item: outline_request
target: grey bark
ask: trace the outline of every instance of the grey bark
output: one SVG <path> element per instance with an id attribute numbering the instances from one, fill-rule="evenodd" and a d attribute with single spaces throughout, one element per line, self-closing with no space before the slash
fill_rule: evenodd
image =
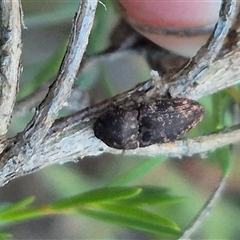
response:
<path id="1" fill-rule="evenodd" d="M 97 1 L 84 0 L 74 19 L 69 44 L 57 77 L 51 86 L 47 95 L 37 108 L 34 116 L 24 131 L 11 139 L 2 138 L 0 142 L 1 159 L 0 164 L 0 185 L 2 186 L 11 180 L 55 163 L 62 163 L 82 158 L 86 156 L 95 156 L 107 152 L 118 154 L 123 151 L 110 148 L 94 136 L 92 128 L 93 122 L 99 115 L 108 110 L 113 106 L 123 106 L 127 108 L 139 103 L 159 98 L 167 93 L 174 97 L 187 97 L 195 100 L 218 91 L 239 82 L 240 78 L 239 59 L 239 44 L 232 45 L 223 43 L 236 17 L 236 3 L 232 1 L 222 0 L 222 6 L 216 27 L 208 42 L 199 51 L 180 71 L 165 74 L 160 77 L 156 72 L 152 72 L 151 79 L 127 91 L 74 114 L 55 121 L 58 112 L 62 107 L 71 93 L 71 89 L 87 44 L 88 38 L 92 25 L 97 4 Z M 239 125 L 231 129 L 206 136 L 163 144 L 158 144 L 144 148 L 123 152 L 129 155 L 135 154 L 152 156 L 163 154 L 178 156 L 186 155 L 190 156 L 196 153 L 202 153 L 240 140 Z M 239 35 L 235 34 L 235 42 L 239 42 Z M 5 94 L 3 86 L 0 93 Z M 19 69 L 19 64 L 15 64 L 15 68 Z"/>

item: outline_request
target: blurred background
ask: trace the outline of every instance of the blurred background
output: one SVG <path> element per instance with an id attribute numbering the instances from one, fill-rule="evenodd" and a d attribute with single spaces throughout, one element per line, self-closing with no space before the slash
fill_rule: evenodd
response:
<path id="1" fill-rule="evenodd" d="M 209 154 L 192 158 L 174 159 L 159 156 L 159 164 L 158 164 L 129 185 L 151 185 L 169 188 L 173 194 L 187 197 L 186 201 L 173 205 L 156 206 L 154 210 L 174 220 L 184 229 L 203 205 L 217 185 L 222 173 L 222 165 L 231 164 L 230 174 L 225 191 L 210 215 L 196 233 L 194 239 L 236 239 L 240 237 L 239 211 L 240 203 L 240 166 L 238 145 L 221 149 Z M 18 102 L 36 91 L 41 91 L 42 84 L 48 84 L 54 79 L 64 53 L 71 27 L 72 19 L 78 7 L 78 1 L 32 1 L 22 0 L 25 24 L 27 28 L 23 30 L 23 51 L 22 60 L 24 69 L 21 78 Z M 36 204 L 42 204 L 100 187 L 104 187 L 126 172 L 151 158 L 146 157 L 129 157 L 122 155 L 104 154 L 98 157 L 85 158 L 77 162 L 47 167 L 33 174 L 16 179 L 0 189 L 0 202 L 15 202 L 29 196 L 36 196 Z M 140 82 L 149 79 L 151 68 L 144 57 L 136 52 L 129 52 L 111 57 L 106 57 L 96 61 L 89 62 L 80 73 L 76 82 L 77 91 L 75 97 L 82 108 L 128 89 Z M 46 217 L 32 221 L 22 222 L 3 229 L 13 234 L 12 239 L 160 239 L 159 237 L 150 235 L 142 232 L 91 219 L 83 216 L 63 215 Z M 230 126 L 233 122 L 238 122 L 238 104 L 232 96 L 230 89 L 224 91 L 200 100 L 206 111 L 204 119 L 188 136 L 196 136 L 216 131 L 220 127 Z M 120 17 L 114 5 L 114 1 L 102 1 L 106 5 L 106 9 L 99 3 L 93 30 L 87 51 L 87 55 L 94 55 L 106 49 L 109 45 L 109 35 L 117 23 Z M 13 118 L 8 135 L 13 136 L 24 129 L 27 123 L 32 118 L 32 113 L 27 113 Z M 67 108 L 62 111 L 61 115 L 71 113 Z M 235 90 L 239 96 L 238 85 Z"/>

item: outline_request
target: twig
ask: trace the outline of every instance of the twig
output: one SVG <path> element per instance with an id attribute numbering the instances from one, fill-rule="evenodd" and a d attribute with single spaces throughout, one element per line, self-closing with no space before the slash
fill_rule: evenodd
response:
<path id="1" fill-rule="evenodd" d="M 81 2 L 82 3 L 74 19 L 73 25 L 69 42 L 68 46 L 56 79 L 50 87 L 47 95 L 40 105 L 37 108 L 35 115 L 28 125 L 24 131 L 23 138 L 25 139 L 29 138 L 31 145 L 36 147 L 40 145 L 48 130 L 56 118 L 59 110 L 60 110 L 70 95 L 71 94 L 72 86 L 77 74 L 80 64 L 88 42 L 89 36 L 93 23 L 93 19 L 95 14 L 96 8 L 98 1 L 90 1 L 86 0 Z"/>
<path id="2" fill-rule="evenodd" d="M 196 231 L 210 213 L 212 209 L 215 205 L 217 201 L 220 197 L 221 196 L 225 186 L 226 180 L 227 179 L 226 177 L 222 177 L 219 182 L 217 187 L 215 190 L 211 195 L 207 201 L 188 227 L 187 228 L 179 239 L 179 240 L 183 240 L 190 239 L 191 235 L 196 232 Z"/>
<path id="3" fill-rule="evenodd" d="M 21 70 L 20 59 L 22 51 L 21 34 L 21 2 L 19 1 L 10 0 L 8 1 L 0 1 L 0 5 L 1 39 L 2 43 L 1 44 L 0 72 L 0 136 L 2 136 L 7 132 L 10 121 L 15 101 L 16 94 L 18 90 L 18 86 L 19 74 Z"/>
<path id="4" fill-rule="evenodd" d="M 165 92 L 168 88 L 170 93 L 173 97 L 187 97 L 196 100 L 206 95 L 208 95 L 240 82 L 239 74 L 240 76 L 240 70 L 238 66 L 240 65 L 239 49 L 233 49 L 228 55 L 224 49 L 226 55 L 216 61 L 212 64 L 220 50 L 231 25 L 235 14 L 236 3 L 233 1 L 223 1 L 218 22 L 216 25 L 215 30 L 207 43 L 201 48 L 196 56 L 181 70 L 175 74 L 171 75 L 162 76 L 160 83 L 154 83 L 156 84 L 152 98 L 156 98 L 160 94 L 165 95 Z M 84 59 L 85 64 L 108 58 L 114 58 L 120 55 L 124 54 L 124 52 L 121 48 L 112 53 L 106 53 Z M 116 96 L 111 99 L 108 99 L 107 104 L 100 105 L 96 106 L 99 111 L 101 108 L 103 112 L 108 105 L 108 103 L 113 104 L 113 102 L 119 102 L 114 104 L 119 105 L 123 104 L 119 100 L 119 96 Z M 127 97 L 131 93 L 139 93 L 140 85 L 136 88 L 134 88 L 122 94 L 122 99 Z M 202 74 L 203 69 L 205 70 L 204 75 L 198 79 L 198 84 L 193 87 L 192 86 L 197 77 Z M 168 83 L 170 78 L 173 83 L 168 87 L 159 87 L 165 84 L 163 83 Z M 77 120 L 81 121 L 83 119 L 76 114 Z M 66 118 L 67 125 L 73 120 L 71 115 L 71 119 L 69 122 Z M 225 68 L 229 69 L 226 75 Z M 149 87 L 152 84 L 150 79 Z M 206 70 L 211 66 L 208 72 Z M 93 107 L 93 113 L 96 108 Z M 140 98 L 132 96 L 132 98 Z M 144 86 L 145 82 L 141 84 Z M 159 88 L 162 90 L 159 92 Z"/>
<path id="5" fill-rule="evenodd" d="M 97 156 L 103 153 L 122 154 L 123 151 L 111 148 L 95 137 L 93 133 L 92 126 L 88 124 L 84 127 L 84 123 L 81 126 L 75 127 L 67 131 L 63 131 L 53 132 L 45 138 L 44 142 L 41 147 L 31 156 L 28 157 L 28 159 L 20 158 L 21 162 L 12 163 L 13 158 L 9 159 L 4 163 L 0 164 L 0 186 L 3 186 L 7 182 L 15 178 L 28 174 L 55 163 L 63 163 L 80 159 L 86 156 Z M 178 140 L 178 141 L 162 144 L 157 144 L 144 148 L 140 148 L 133 150 L 124 151 L 124 154 L 129 156 L 133 155 L 154 156 L 162 155 L 163 154 L 175 157 L 181 157 L 182 155 L 191 156 L 195 154 L 200 154 L 215 150 L 215 149 L 226 145 L 235 143 L 240 141 L 240 124 L 225 131 L 220 131 L 217 133 L 206 136 L 197 137 L 192 139 Z M 17 140 L 14 138 L 0 143 L 0 150 L 12 144 Z M 14 167 L 19 167 L 17 172 Z"/>
<path id="6" fill-rule="evenodd" d="M 236 14 L 236 1 L 232 0 L 223 0 L 219 14 L 219 18 L 214 31 L 205 45 L 200 48 L 195 57 L 192 58 L 189 63 L 170 80 L 174 82 L 169 91 L 172 97 L 179 97 L 188 96 L 192 89 L 196 83 L 199 78 L 208 71 L 210 66 L 215 59 L 217 55 L 222 47 L 225 39 L 228 33 L 233 21 Z"/>
<path id="7" fill-rule="evenodd" d="M 15 104 L 13 111 L 13 118 L 16 117 L 23 116 L 30 112 L 34 113 L 36 107 L 46 95 L 48 90 L 49 84 L 44 84 L 40 87 L 34 92 Z M 72 92 L 72 93 L 68 100 L 65 104 L 64 106 L 68 111 L 75 112 L 84 108 L 89 105 L 89 100 L 88 96 L 86 96 L 80 87 L 74 86 Z"/>
<path id="8" fill-rule="evenodd" d="M 123 151 L 107 147 L 104 143 L 95 137 L 92 128 L 93 121 L 101 114 L 106 111 L 117 106 L 121 106 L 130 107 L 139 103 L 160 97 L 161 89 L 158 88 L 159 79 L 155 76 L 150 80 L 137 86 L 126 92 L 69 116 L 58 120 L 54 124 L 47 133 L 47 131 L 55 117 L 62 102 L 58 102 L 60 106 L 56 106 L 56 101 L 59 101 L 61 91 L 56 83 L 56 96 L 52 88 L 50 93 L 39 107 L 34 119 L 24 132 L 12 139 L 6 141 L 0 142 L 0 148 L 7 148 L 1 153 L 0 172 L 0 185 L 4 185 L 8 181 L 32 172 L 51 164 L 70 161 L 88 156 L 98 155 L 104 152 L 108 152 L 117 154 Z M 227 132 L 222 132 L 208 136 L 159 145 L 153 145 L 149 147 L 129 151 L 125 151 L 125 154 L 131 155 L 135 154 L 153 156 L 161 154 L 168 154 L 176 156 L 189 155 L 213 150 L 218 147 L 240 141 L 240 133 L 239 126 L 231 129 Z M 195 94 L 199 97 L 204 95 L 210 90 L 202 88 L 202 92 L 198 94 L 198 88 L 192 87 L 189 94 Z M 169 86 L 169 79 L 172 75 L 165 75 L 162 79 L 166 92 Z M 217 91 L 218 86 L 211 87 L 211 91 Z M 239 46 L 236 46 L 235 51 L 239 51 Z M 227 84 L 228 79 L 221 81 Z M 53 99 L 53 108 L 50 104 Z M 234 13 L 228 11 L 224 14 Z M 180 85 L 181 81 L 175 80 Z M 209 84 L 205 78 L 205 84 Z M 225 25 L 224 29 L 229 27 Z"/>
<path id="9" fill-rule="evenodd" d="M 226 48 L 223 48 L 220 53 L 222 53 L 220 58 L 216 59 L 211 65 L 209 71 L 198 80 L 198 85 L 193 88 L 185 97 L 196 100 L 200 98 L 214 93 L 227 88 L 236 84 L 240 82 L 240 46 L 236 45 L 230 49 Z M 29 111 L 33 109 L 36 105 L 42 98 L 47 91 L 47 86 L 44 86 L 43 89 L 38 90 L 21 101 L 15 105 L 14 110 L 14 116 L 22 115 Z M 125 54 L 129 54 L 129 50 L 126 51 L 108 53 L 90 57 L 85 59 L 85 64 L 81 65 L 86 68 L 89 64 L 93 65 L 102 60 L 102 59 L 111 61 L 110 60 L 118 58 L 124 56 Z M 79 111 L 77 114 L 71 115 L 66 119 L 69 125 L 74 121 L 75 117 L 77 122 L 82 120 L 81 115 Z M 235 39 L 230 39 L 240 43 L 239 35 L 236 35 Z M 116 96 L 113 98 L 107 100 L 110 102 L 115 100 Z M 126 92 L 126 96 L 130 91 L 134 92 L 134 88 Z M 139 89 L 140 84 L 137 88 Z M 135 52 L 131 50 L 130 51 Z"/>
<path id="10" fill-rule="evenodd" d="M 211 45 L 214 49 L 210 51 L 217 51 L 223 43 L 223 37 L 226 36 L 233 18 L 236 15 L 235 10 L 236 10 L 235 6 L 236 2 L 233 1 L 223 0 L 222 9 L 217 26 L 220 25 L 221 27 L 216 27 L 217 34 L 213 33 L 210 41 L 200 49 L 196 57 L 182 70 L 176 73 L 167 73 L 157 80 L 153 78 L 127 91 L 104 101 L 88 109 L 84 112 L 79 112 L 69 117 L 64 118 L 65 123 L 64 128 L 68 126 L 71 127 L 80 123 L 91 120 L 106 111 L 115 106 L 120 106 L 129 107 L 134 106 L 139 103 L 151 101 L 166 95 L 169 90 L 171 96 L 178 97 L 186 97 L 196 99 L 215 92 L 232 85 L 240 81 L 239 75 L 240 71 L 239 66 L 239 54 L 240 46 L 238 46 L 227 55 L 223 60 L 219 60 L 214 63 L 213 68 L 218 78 L 213 77 L 212 68 L 202 76 L 202 68 L 209 68 L 217 53 L 209 56 L 208 51 Z M 234 69 L 234 71 L 227 74 L 223 74 L 224 69 Z M 201 76 L 198 80 L 198 85 L 192 75 Z M 214 85 L 209 80 L 212 80 L 218 84 Z M 219 41 L 215 36 L 221 36 Z M 197 58 L 201 63 L 195 63 Z M 223 31 L 223 33 L 219 32 L 219 28 Z M 236 61 L 232 62 L 232 57 Z M 177 94 L 174 93 L 175 89 Z M 223 19 L 225 20 L 223 25 Z"/>
<path id="11" fill-rule="evenodd" d="M 15 139 L 1 155 L 1 160 L 0 165 L 3 166 L 7 158 L 13 165 L 14 172 L 25 171 L 23 166 L 26 164 L 30 164 L 34 168 L 35 163 L 30 160 L 35 153 L 37 149 L 42 148 L 41 144 L 44 137 L 45 137 L 48 130 L 57 116 L 59 110 L 63 106 L 70 94 L 73 82 L 75 79 L 80 63 L 88 42 L 88 39 L 92 25 L 98 1 L 83 0 L 79 8 L 74 20 L 70 40 L 62 63 L 57 78 L 51 86 L 47 95 L 37 109 L 35 115 L 24 131 L 18 135 Z"/>

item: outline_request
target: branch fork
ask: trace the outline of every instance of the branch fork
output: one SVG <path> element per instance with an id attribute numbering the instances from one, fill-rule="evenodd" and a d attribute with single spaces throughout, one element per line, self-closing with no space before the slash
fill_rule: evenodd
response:
<path id="1" fill-rule="evenodd" d="M 47 95 L 37 108 L 34 116 L 24 131 L 11 139 L 1 139 L 0 144 L 1 159 L 0 164 L 0 186 L 15 178 L 33 172 L 50 164 L 71 161 L 88 156 L 95 156 L 107 151 L 116 155 L 123 151 L 110 148 L 94 136 L 92 126 L 96 118 L 103 113 L 118 106 L 130 108 L 134 105 L 160 98 L 169 94 L 172 98 L 181 97 L 187 97 L 195 100 L 239 82 L 239 72 L 232 71 L 226 79 L 221 78 L 223 66 L 231 69 L 238 68 L 240 60 L 232 61 L 239 58 L 239 45 L 224 50 L 224 54 L 218 59 L 219 54 L 236 14 L 236 1 L 223 0 L 218 22 L 212 35 L 206 45 L 201 48 L 195 57 L 190 60 L 182 69 L 175 73 L 166 73 L 160 77 L 153 71 L 151 79 L 127 91 L 88 108 L 82 110 L 64 118 L 56 119 L 59 111 L 70 95 L 73 83 L 88 42 L 88 37 L 90 33 L 98 1 L 83 0 L 74 19 L 68 46 L 57 77 L 50 87 Z M 236 127 L 227 132 L 222 131 L 217 134 L 163 144 L 156 145 L 124 152 L 128 155 L 136 154 L 153 156 L 158 154 L 183 155 L 190 155 L 201 152 L 198 150 L 209 151 L 228 143 L 223 138 L 227 139 L 232 143 L 240 140 L 236 137 L 230 140 L 229 136 L 238 133 L 240 128 Z M 10 118 L 5 123 L 1 122 L 2 129 L 0 125 L 0 133 L 5 134 Z M 2 99 L 6 96 L 6 89 L 0 84 Z M 14 100 L 12 97 L 10 112 L 12 113 Z M 20 8 L 18 5 L 19 17 L 19 24 L 21 24 Z M 216 144 L 216 140 L 220 135 L 223 139 Z M 14 63 L 14 67 L 18 69 L 20 64 Z M 220 79 L 214 80 L 216 75 L 220 75 Z M 218 80 L 217 88 L 212 86 Z M 2 113 L 0 104 L 0 120 Z M 16 50 L 14 54 L 20 54 Z M 7 67 L 2 65 L 1 69 Z M 17 8 L 13 4 L 12 8 Z M 209 143 L 204 145 L 205 141 Z"/>

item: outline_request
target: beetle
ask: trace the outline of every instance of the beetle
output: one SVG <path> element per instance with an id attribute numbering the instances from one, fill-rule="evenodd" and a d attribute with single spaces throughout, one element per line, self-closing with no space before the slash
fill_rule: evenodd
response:
<path id="1" fill-rule="evenodd" d="M 175 98 L 171 99 L 164 99 L 158 100 L 148 103 L 141 104 L 141 105 L 130 110 L 127 110 L 120 107 L 103 113 L 95 122 L 93 128 L 95 136 L 101 140 L 110 147 L 124 150 L 131 149 L 135 149 L 139 147 L 146 147 L 158 143 L 164 143 L 176 140 L 199 123 L 202 119 L 204 112 L 203 106 L 197 102 L 193 100 L 185 98 Z"/>

